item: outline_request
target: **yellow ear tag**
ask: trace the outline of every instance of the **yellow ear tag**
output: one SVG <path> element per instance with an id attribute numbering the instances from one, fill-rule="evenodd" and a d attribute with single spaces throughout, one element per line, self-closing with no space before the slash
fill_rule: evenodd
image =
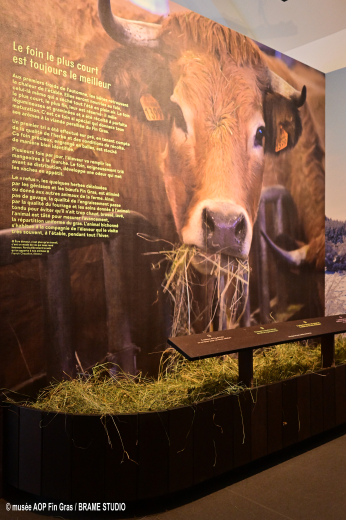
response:
<path id="1" fill-rule="evenodd" d="M 288 134 L 280 124 L 279 127 L 279 131 L 277 137 L 275 149 L 275 152 L 278 152 L 282 150 L 287 147 L 288 143 Z"/>
<path id="2" fill-rule="evenodd" d="M 145 114 L 148 121 L 160 121 L 164 120 L 164 116 L 162 112 L 161 108 L 159 104 L 155 98 L 149 94 L 145 94 L 140 98 L 140 102 L 144 111 Z"/>

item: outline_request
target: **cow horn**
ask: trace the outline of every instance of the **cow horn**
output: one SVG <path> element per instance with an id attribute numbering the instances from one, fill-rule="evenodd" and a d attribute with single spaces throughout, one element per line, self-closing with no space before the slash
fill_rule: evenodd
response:
<path id="1" fill-rule="evenodd" d="M 161 28 L 161 24 L 150 23 L 139 21 L 127 20 L 113 15 L 110 4 L 110 0 L 99 0 L 98 3 L 99 18 L 103 27 L 110 37 L 120 44 L 125 45 L 148 47 L 154 48 L 158 46 L 157 38 Z"/>
<path id="2" fill-rule="evenodd" d="M 301 92 L 297 90 L 284 80 L 272 71 L 269 71 L 271 82 L 271 86 L 274 92 L 281 94 L 282 96 L 293 100 L 298 109 L 305 103 L 306 97 L 306 86 L 303 87 Z"/>
<path id="3" fill-rule="evenodd" d="M 261 234 L 265 239 L 268 245 L 275 254 L 282 260 L 286 261 L 290 265 L 298 267 L 304 265 L 306 262 L 307 253 L 310 245 L 305 245 L 295 250 L 291 251 L 286 251 L 281 248 L 274 243 L 262 229 Z"/>

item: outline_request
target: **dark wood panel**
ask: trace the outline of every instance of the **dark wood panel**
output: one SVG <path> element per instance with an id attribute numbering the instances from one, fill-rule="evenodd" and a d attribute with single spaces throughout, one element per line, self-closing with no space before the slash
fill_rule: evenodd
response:
<path id="1" fill-rule="evenodd" d="M 267 386 L 267 417 L 268 439 L 268 454 L 272 453 L 281 449 L 282 447 L 282 429 L 283 425 L 282 412 L 282 383 L 278 382 Z"/>
<path id="2" fill-rule="evenodd" d="M 42 416 L 41 411 L 22 407 L 20 409 L 19 436 L 19 489 L 37 495 L 41 495 L 41 460 L 42 430 L 40 425 Z"/>
<path id="3" fill-rule="evenodd" d="M 67 250 L 63 249 L 44 257 L 42 254 L 39 260 L 40 266 L 40 272 L 41 286 L 44 314 L 45 342 L 45 352 L 47 363 L 47 377 L 50 382 L 55 377 L 58 381 L 64 372 L 69 377 L 75 377 L 75 359 L 73 353 L 74 351 L 72 337 L 72 308 L 71 301 L 70 268 Z"/>
<path id="4" fill-rule="evenodd" d="M 108 436 L 105 442 L 105 480 L 104 499 L 116 502 L 136 501 L 137 495 L 138 461 L 138 414 L 123 414 L 106 418 L 105 424 Z"/>
<path id="5" fill-rule="evenodd" d="M 193 446 L 193 425 L 195 417 L 195 409 L 192 407 L 181 407 L 169 411 L 169 492 L 171 493 L 193 486 L 193 457 L 194 453 Z"/>
<path id="6" fill-rule="evenodd" d="M 327 334 L 321 337 L 321 358 L 323 368 L 327 368 L 331 367 L 335 365 L 335 341 L 334 334 Z"/>
<path id="7" fill-rule="evenodd" d="M 342 424 L 346 422 L 346 365 L 340 365 L 335 368 L 335 384 L 336 406 L 336 425 Z"/>
<path id="8" fill-rule="evenodd" d="M 72 416 L 68 415 L 42 412 L 42 429 L 42 483 L 41 492 L 43 496 L 63 500 L 68 500 L 71 496 L 71 454 L 72 432 Z"/>
<path id="9" fill-rule="evenodd" d="M 298 377 L 297 380 L 297 397 L 298 419 L 299 423 L 298 440 L 301 441 L 306 439 L 310 437 L 311 433 L 311 417 L 310 378 L 310 374 L 306 374 Z"/>
<path id="10" fill-rule="evenodd" d="M 104 491 L 104 464 L 105 454 L 104 445 L 106 436 L 106 432 L 99 416 L 73 415 L 72 428 L 72 454 L 71 452 L 72 468 L 71 497 L 73 501 L 84 501 L 89 500 L 92 495 L 94 499 L 102 500 Z"/>
<path id="11" fill-rule="evenodd" d="M 0 498 L 2 498 L 4 490 L 4 454 L 3 450 L 4 440 L 4 428 L 3 424 L 4 412 L 2 405 L 2 401 L 0 397 Z"/>
<path id="12" fill-rule="evenodd" d="M 311 414 L 311 435 L 315 435 L 323 431 L 323 410 L 324 406 L 323 393 L 323 375 L 320 373 L 312 373 L 310 376 L 310 392 Z"/>
<path id="13" fill-rule="evenodd" d="M 169 450 L 168 423 L 168 412 L 154 412 L 150 413 L 138 413 L 138 498 L 141 499 L 154 497 L 164 495 L 168 492 L 168 472 Z"/>
<path id="14" fill-rule="evenodd" d="M 239 384 L 242 384 L 249 388 L 253 386 L 253 349 L 243 350 L 239 351 L 238 356 L 239 377 L 238 378 Z"/>
<path id="15" fill-rule="evenodd" d="M 233 424 L 234 446 L 234 467 L 239 467 L 251 461 L 251 412 L 252 398 L 249 390 L 241 393 L 241 394 L 232 397 L 233 403 Z"/>
<path id="16" fill-rule="evenodd" d="M 267 434 L 268 436 L 267 428 L 267 389 L 265 385 L 257 388 L 252 391 L 253 401 L 251 405 L 251 429 L 252 433 L 251 438 L 251 459 L 255 460 L 264 456 L 267 454 Z"/>
<path id="17" fill-rule="evenodd" d="M 298 419 L 297 400 L 297 378 L 293 378 L 282 382 L 282 412 L 283 426 L 282 433 L 283 447 L 290 446 L 298 441 L 299 423 Z"/>
<path id="18" fill-rule="evenodd" d="M 335 390 L 335 367 L 331 367 L 323 370 L 323 409 L 323 426 L 324 430 L 332 429 L 336 424 L 336 413 Z"/>
<path id="19" fill-rule="evenodd" d="M 187 359 L 191 360 L 202 359 L 207 357 L 218 356 L 240 351 L 246 349 L 256 348 L 281 344 L 302 339 L 321 337 L 332 334 L 346 332 L 346 314 L 340 315 L 277 323 L 267 325 L 242 328 L 184 336 L 173 337 L 168 339 L 168 343 L 184 355 Z M 330 342 L 323 340 L 323 344 L 328 344 L 324 352 L 328 362 L 332 359 L 330 353 Z"/>
<path id="20" fill-rule="evenodd" d="M 197 404 L 195 407 L 195 417 L 193 425 L 193 437 L 194 459 L 193 467 L 194 481 L 194 485 L 212 477 L 216 457 L 214 441 L 214 421 L 213 423 L 214 406 L 212 401 L 207 401 Z"/>
<path id="21" fill-rule="evenodd" d="M 8 405 L 4 410 L 4 475 L 6 482 L 17 488 L 19 484 L 19 421 L 20 413 L 18 408 L 14 405 Z"/>
<path id="22" fill-rule="evenodd" d="M 233 467 L 233 402 L 231 396 L 225 396 L 214 399 L 214 412 L 213 421 L 214 425 L 213 432 L 213 437 L 215 449 L 214 476 L 219 475 L 232 469 Z"/>

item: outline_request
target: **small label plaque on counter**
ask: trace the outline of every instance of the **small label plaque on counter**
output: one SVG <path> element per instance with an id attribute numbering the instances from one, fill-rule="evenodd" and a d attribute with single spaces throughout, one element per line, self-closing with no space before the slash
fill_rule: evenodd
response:
<path id="1" fill-rule="evenodd" d="M 321 324 L 321 322 L 308 323 L 305 321 L 301 324 L 299 324 L 295 325 L 299 328 L 303 328 L 310 327 L 320 326 Z"/>
<path id="2" fill-rule="evenodd" d="M 255 334 L 270 334 L 268 333 L 278 332 L 278 329 L 276 328 L 268 329 L 264 329 L 262 326 L 260 330 L 254 330 Z"/>
<path id="3" fill-rule="evenodd" d="M 208 333 L 206 338 L 202 338 L 198 343 L 198 344 L 202 344 L 211 343 L 223 340 L 230 340 L 231 338 L 231 336 L 226 337 L 222 335 L 223 336 L 213 337 L 210 333 L 209 335 Z"/>

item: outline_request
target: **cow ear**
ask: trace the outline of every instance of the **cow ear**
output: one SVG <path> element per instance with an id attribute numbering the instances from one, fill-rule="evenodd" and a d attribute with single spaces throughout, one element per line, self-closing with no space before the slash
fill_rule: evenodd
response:
<path id="1" fill-rule="evenodd" d="M 271 153 L 278 154 L 295 146 L 302 132 L 302 125 L 298 107 L 296 101 L 285 97 L 276 93 L 267 93 L 264 102 L 264 117 L 266 129 L 265 147 L 265 151 Z"/>
<path id="2" fill-rule="evenodd" d="M 173 92 L 173 81 L 168 67 L 165 61 L 158 53 L 150 52 L 146 49 L 136 48 L 122 48 L 117 48 L 111 52 L 103 68 L 104 80 L 111 83 L 110 92 L 113 99 L 117 102 L 128 104 L 131 117 L 135 117 L 141 122 L 147 124 L 152 130 L 165 131 L 169 124 L 169 115 L 170 97 Z"/>

